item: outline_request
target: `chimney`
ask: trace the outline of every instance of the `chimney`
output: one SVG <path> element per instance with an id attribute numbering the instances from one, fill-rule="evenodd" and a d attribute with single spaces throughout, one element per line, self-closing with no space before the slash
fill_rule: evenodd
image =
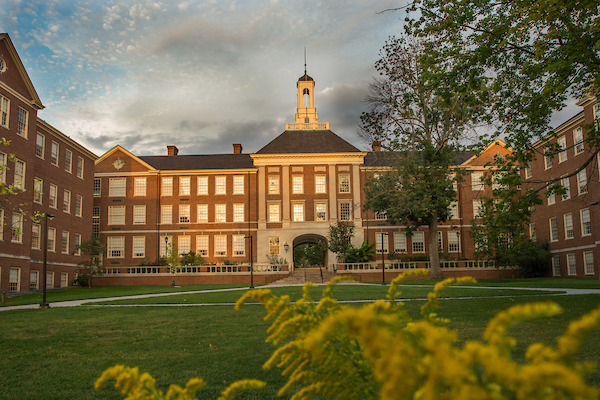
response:
<path id="1" fill-rule="evenodd" d="M 374 141 L 372 144 L 372 151 L 375 152 L 380 152 L 381 150 L 381 143 L 377 141 Z"/>
<path id="2" fill-rule="evenodd" d="M 174 156 L 178 155 L 178 148 L 175 146 L 167 146 L 168 152 L 168 156 Z"/>
<path id="3" fill-rule="evenodd" d="M 233 144 L 233 153 L 236 154 L 241 154 L 242 152 L 242 145 L 240 144 Z"/>

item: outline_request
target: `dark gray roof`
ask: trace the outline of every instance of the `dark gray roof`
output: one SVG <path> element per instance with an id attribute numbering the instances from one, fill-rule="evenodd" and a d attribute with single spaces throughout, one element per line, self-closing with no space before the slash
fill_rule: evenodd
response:
<path id="1" fill-rule="evenodd" d="M 256 154 L 282 154 L 305 153 L 338 153 L 361 152 L 361 151 L 331 131 L 329 130 L 296 130 L 292 131 L 285 131 L 272 141 L 257 152 Z"/>
<path id="2" fill-rule="evenodd" d="M 141 156 L 140 159 L 157 169 L 162 170 L 183 170 L 206 169 L 239 169 L 254 168 L 252 160 L 249 154 L 219 154 L 217 155 L 188 155 L 166 156 Z"/>

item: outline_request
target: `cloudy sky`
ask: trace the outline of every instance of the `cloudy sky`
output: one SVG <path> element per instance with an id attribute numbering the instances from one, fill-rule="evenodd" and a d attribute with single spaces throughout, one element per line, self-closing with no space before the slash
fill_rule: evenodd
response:
<path id="1" fill-rule="evenodd" d="M 296 81 L 304 73 L 304 47 L 307 49 L 308 73 L 316 82 L 316 105 L 320 121 L 329 122 L 332 130 L 359 148 L 366 148 L 357 134 L 357 126 L 368 84 L 377 74 L 373 66 L 386 39 L 402 32 L 403 12 L 380 12 L 389 8 L 402 6 L 407 0 L 324 0 L 320 1 L 248 0 L 110 0 L 3 0 L 0 10 L 0 31 L 9 33 L 45 107 L 39 116 L 99 155 L 118 144 L 139 155 L 166 155 L 166 145 L 176 145 L 183 154 L 231 153 L 233 143 L 242 143 L 245 152 L 256 152 L 284 130 L 286 122 L 293 122 L 296 105 Z"/>

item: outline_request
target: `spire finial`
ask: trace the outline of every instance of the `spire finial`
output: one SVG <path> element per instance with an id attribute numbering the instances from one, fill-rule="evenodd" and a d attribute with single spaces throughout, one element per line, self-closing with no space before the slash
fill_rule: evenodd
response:
<path id="1" fill-rule="evenodd" d="M 304 49 L 304 58 L 305 64 L 304 62 L 305 70 L 305 75 L 307 75 L 307 70 L 306 55 L 306 46 Z"/>

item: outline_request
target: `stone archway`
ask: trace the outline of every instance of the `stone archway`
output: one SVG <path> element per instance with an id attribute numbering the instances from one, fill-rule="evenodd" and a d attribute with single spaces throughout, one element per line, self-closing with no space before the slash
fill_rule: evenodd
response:
<path id="1" fill-rule="evenodd" d="M 316 255 L 314 250 L 309 253 L 310 257 L 302 257 L 308 246 L 313 245 L 317 245 L 321 243 L 327 245 L 327 239 L 323 236 L 316 234 L 306 234 L 296 237 L 293 241 L 293 253 L 294 267 L 296 268 L 305 266 L 309 267 L 314 266 L 327 266 L 327 250 L 322 250 L 322 258 L 319 250 Z M 298 256 L 301 256 L 304 262 L 297 260 Z"/>

